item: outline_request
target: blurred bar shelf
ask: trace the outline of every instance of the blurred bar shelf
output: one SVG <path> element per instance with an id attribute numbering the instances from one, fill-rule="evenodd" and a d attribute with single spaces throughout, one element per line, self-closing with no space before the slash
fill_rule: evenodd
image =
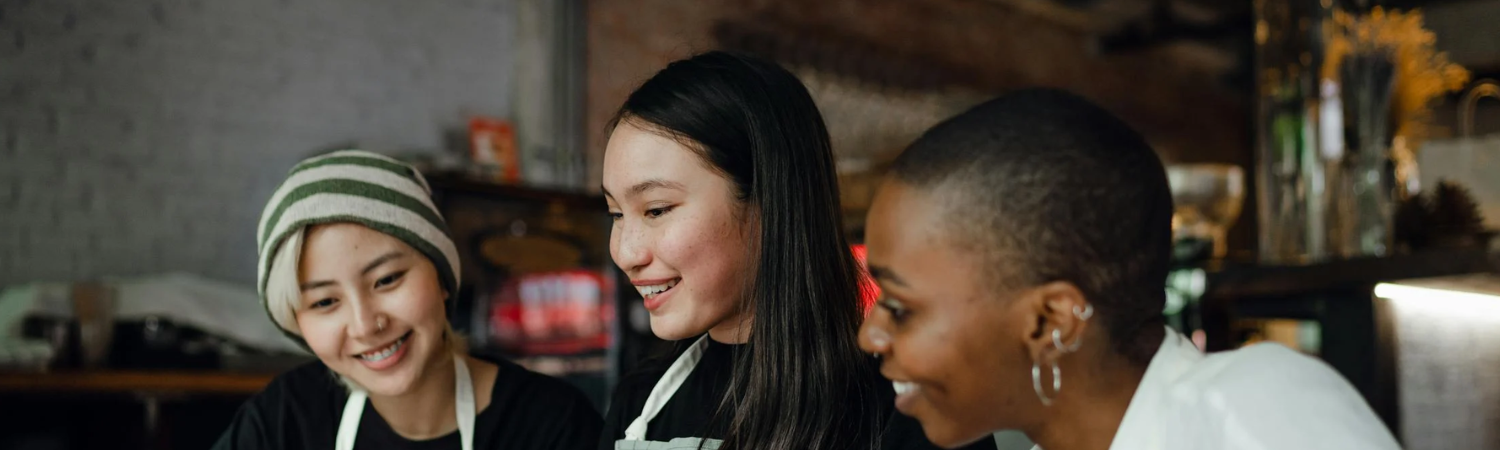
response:
<path id="1" fill-rule="evenodd" d="M 1389 282 L 1482 274 L 1500 275 L 1500 252 L 1479 248 L 1465 249 L 1435 249 L 1385 257 L 1348 259 L 1295 266 L 1277 266 L 1233 263 L 1204 267 L 1203 290 L 1194 306 L 1197 324 L 1204 332 L 1206 351 L 1232 350 L 1240 345 L 1235 329 L 1237 321 L 1263 319 L 1290 319 L 1317 322 L 1320 329 L 1318 356 L 1350 381 L 1361 393 L 1391 430 L 1400 438 L 1399 401 L 1394 311 L 1374 295 L 1375 285 Z"/>
<path id="2" fill-rule="evenodd" d="M 1459 249 L 1455 250 L 1433 250 L 1393 256 L 1351 259 L 1297 266 L 1230 265 L 1209 272 L 1205 298 L 1250 298 L 1297 294 L 1308 292 L 1360 288 L 1382 282 L 1487 272 L 1500 274 L 1500 252 L 1489 252 L 1482 249 Z"/>
<path id="3" fill-rule="evenodd" d="M 39 373 L 0 372 L 0 393 L 13 394 L 54 393 L 122 394 L 146 392 L 196 394 L 248 395 L 260 392 L 274 378 L 275 374 L 261 374 L 197 371 L 107 371 L 79 371 Z"/>
<path id="4" fill-rule="evenodd" d="M 505 184 L 490 180 L 457 172 L 435 172 L 426 178 L 436 194 L 449 193 L 458 193 L 513 200 L 548 202 L 559 202 L 567 206 L 603 210 L 605 206 L 603 195 L 573 190 L 568 190 L 522 185 Z"/>

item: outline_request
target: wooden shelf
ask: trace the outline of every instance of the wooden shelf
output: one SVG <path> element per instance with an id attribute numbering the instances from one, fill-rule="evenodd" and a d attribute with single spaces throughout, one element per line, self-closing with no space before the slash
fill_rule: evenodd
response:
<path id="1" fill-rule="evenodd" d="M 1298 266 L 1230 266 L 1209 272 L 1205 298 L 1240 298 L 1275 297 L 1344 289 L 1360 289 L 1382 282 L 1479 273 L 1500 273 L 1500 253 L 1493 253 L 1480 249 L 1427 251 L 1387 257 L 1353 259 Z"/>
<path id="2" fill-rule="evenodd" d="M 49 392 L 56 393 L 113 393 L 166 392 L 190 394 L 224 394 L 247 395 L 259 392 L 274 378 L 275 374 L 254 374 L 222 372 L 164 371 L 83 371 L 77 372 L 34 373 L 0 373 L 0 394 Z"/>
<path id="3" fill-rule="evenodd" d="M 522 185 L 509 185 L 457 173 L 445 173 L 433 173 L 426 178 L 436 193 L 448 192 L 543 202 L 560 202 L 570 206 L 604 210 L 606 206 L 603 195 L 576 191 L 540 188 Z"/>

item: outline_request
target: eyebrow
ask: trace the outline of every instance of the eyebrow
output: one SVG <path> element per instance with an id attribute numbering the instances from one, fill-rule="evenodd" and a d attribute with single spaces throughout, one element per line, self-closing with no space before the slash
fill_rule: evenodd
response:
<path id="1" fill-rule="evenodd" d="M 302 292 L 304 292 L 315 289 L 323 287 L 330 286 L 334 284 L 332 281 L 315 281 L 301 284 L 300 288 Z"/>
<path id="2" fill-rule="evenodd" d="M 388 262 L 406 256 L 401 250 L 393 250 L 373 260 L 361 271 L 361 275 L 366 275 L 380 266 Z"/>
<path id="3" fill-rule="evenodd" d="M 868 266 L 868 272 L 873 279 L 886 281 L 895 285 L 903 287 L 908 287 L 906 283 L 890 269 L 879 265 L 872 265 L 874 264 Z"/>
<path id="4" fill-rule="evenodd" d="M 659 179 L 649 179 L 636 184 L 627 189 L 624 194 L 626 198 L 634 197 L 649 191 L 657 189 L 669 189 L 681 191 L 686 190 L 682 184 L 676 182 Z M 607 189 L 601 186 L 601 189 L 607 197 L 612 199 L 615 197 Z"/>
<path id="5" fill-rule="evenodd" d="M 394 250 L 374 259 L 362 269 L 361 275 L 367 274 L 384 264 L 393 260 L 398 259 L 406 255 L 402 251 L 398 250 Z M 333 285 L 333 281 L 325 281 L 314 281 L 301 284 L 300 288 L 303 292 L 310 290 Z"/>

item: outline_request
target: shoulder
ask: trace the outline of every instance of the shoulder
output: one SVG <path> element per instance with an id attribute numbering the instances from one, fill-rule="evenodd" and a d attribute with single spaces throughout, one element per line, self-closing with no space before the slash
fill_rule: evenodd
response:
<path id="1" fill-rule="evenodd" d="M 659 380 L 665 376 L 667 370 L 682 353 L 686 352 L 688 344 L 679 343 L 667 351 L 640 362 L 635 368 L 621 375 L 615 386 L 609 408 L 609 415 L 614 415 L 618 413 L 627 413 L 633 415 L 641 410 L 646 398 Z"/>
<path id="2" fill-rule="evenodd" d="M 514 363 L 498 358 L 481 358 L 498 366 L 491 394 L 491 402 L 478 419 L 489 430 L 490 442 L 497 448 L 529 448 L 592 449 L 597 442 L 602 425 L 601 417 L 590 400 L 576 387 L 560 379 L 530 371 Z"/>
<path id="3" fill-rule="evenodd" d="M 497 367 L 492 394 L 494 402 L 502 402 L 502 397 L 521 403 L 542 402 L 552 405 L 569 404 L 590 404 L 589 400 L 579 389 L 564 381 L 550 376 L 531 371 L 513 362 L 496 358 L 484 358 Z M 523 406 L 518 403 L 510 406 Z"/>
<path id="4" fill-rule="evenodd" d="M 1274 343 L 1262 343 L 1235 350 L 1209 354 L 1187 374 L 1181 381 L 1206 387 L 1229 387 L 1256 390 L 1304 389 L 1310 383 L 1314 385 L 1348 387 L 1348 383 L 1335 371 L 1323 361 Z"/>
<path id="5" fill-rule="evenodd" d="M 343 401 L 347 398 L 347 391 L 334 379 L 331 371 L 319 361 L 313 361 L 278 375 L 260 392 L 252 396 L 241 406 L 214 448 L 219 449 L 258 449 L 267 448 L 290 449 L 308 447 L 319 448 L 326 437 L 327 445 L 332 443 L 332 432 L 325 435 L 311 431 L 330 429 L 339 416 Z"/>
<path id="6" fill-rule="evenodd" d="M 664 377 L 671 361 L 664 363 L 649 362 L 636 369 L 622 375 L 616 386 L 616 393 L 621 393 L 641 391 L 650 391 L 662 377 Z"/>
<path id="7" fill-rule="evenodd" d="M 252 398 L 250 403 L 268 407 L 272 404 L 308 406 L 331 402 L 340 402 L 347 397 L 347 390 L 340 384 L 331 370 L 320 361 L 313 360 L 277 376 L 259 393 Z"/>
<path id="8" fill-rule="evenodd" d="M 1181 411 L 1211 423 L 1204 424 L 1207 429 L 1216 430 L 1230 442 L 1254 441 L 1275 446 L 1288 445 L 1292 448 L 1396 448 L 1394 439 L 1357 390 L 1342 376 L 1321 360 L 1297 352 L 1278 344 L 1266 343 L 1209 355 L 1182 376 L 1170 389 L 1174 400 L 1188 406 Z"/>

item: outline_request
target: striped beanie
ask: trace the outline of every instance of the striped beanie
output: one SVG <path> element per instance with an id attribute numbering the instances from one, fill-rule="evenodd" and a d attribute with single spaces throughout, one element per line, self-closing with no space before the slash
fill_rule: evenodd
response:
<path id="1" fill-rule="evenodd" d="M 341 150 L 310 158 L 295 165 L 265 207 L 256 232 L 259 257 L 257 287 L 264 306 L 267 301 L 268 275 L 280 245 L 294 232 L 308 226 L 330 223 L 355 223 L 400 239 L 432 261 L 447 292 L 458 293 L 460 266 L 456 246 L 448 233 L 446 223 L 431 200 L 431 189 L 421 174 L 412 167 L 389 157 L 361 150 Z"/>

